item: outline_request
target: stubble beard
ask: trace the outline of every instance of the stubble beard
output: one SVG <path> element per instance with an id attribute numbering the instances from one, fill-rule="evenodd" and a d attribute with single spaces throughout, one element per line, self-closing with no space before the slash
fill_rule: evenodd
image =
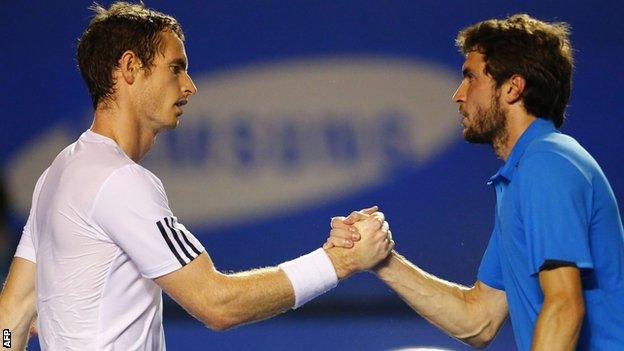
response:
<path id="1" fill-rule="evenodd" d="M 500 93 L 498 89 L 493 96 L 487 111 L 480 107 L 476 110 L 475 118 L 472 119 L 472 123 L 466 130 L 464 134 L 464 139 L 470 143 L 479 144 L 488 144 L 497 149 L 505 145 L 508 139 L 507 120 L 505 112 L 502 108 L 499 101 Z"/>

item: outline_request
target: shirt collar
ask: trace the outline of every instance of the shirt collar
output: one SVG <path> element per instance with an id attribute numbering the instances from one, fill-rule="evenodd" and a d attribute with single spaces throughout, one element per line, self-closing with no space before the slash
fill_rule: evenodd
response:
<path id="1" fill-rule="evenodd" d="M 488 185 L 501 181 L 502 179 L 511 180 L 519 162 L 530 143 L 539 136 L 557 131 L 552 120 L 538 118 L 529 125 L 529 126 L 523 133 L 514 146 L 507 160 L 503 166 L 501 166 L 496 174 L 489 178 Z"/>
<path id="2" fill-rule="evenodd" d="M 92 131 L 93 130 L 87 129 L 79 138 L 88 142 L 101 142 L 112 145 L 117 146 L 118 146 L 116 142 L 108 137 L 105 136 Z"/>

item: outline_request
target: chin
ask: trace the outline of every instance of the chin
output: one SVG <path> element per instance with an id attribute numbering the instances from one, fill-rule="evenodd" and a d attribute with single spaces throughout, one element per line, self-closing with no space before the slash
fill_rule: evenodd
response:
<path id="1" fill-rule="evenodd" d="M 172 123 L 167 126 L 168 129 L 173 129 L 177 128 L 180 122 L 178 118 L 176 118 L 176 120 L 172 122 Z"/>
<path id="2" fill-rule="evenodd" d="M 179 124 L 179 119 L 176 117 L 175 119 L 162 123 L 160 130 L 171 130 L 176 128 Z"/>
<path id="3" fill-rule="evenodd" d="M 463 136 L 466 141 L 473 144 L 482 144 L 487 143 L 487 141 L 485 137 L 481 134 L 467 127 L 463 131 Z"/>

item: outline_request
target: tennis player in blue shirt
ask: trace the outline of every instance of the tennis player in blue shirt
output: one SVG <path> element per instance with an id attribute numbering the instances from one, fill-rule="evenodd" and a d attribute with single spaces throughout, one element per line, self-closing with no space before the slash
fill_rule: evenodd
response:
<path id="1" fill-rule="evenodd" d="M 470 288 L 442 280 L 420 269 L 395 252 L 373 270 L 417 312 L 450 335 L 475 347 L 485 347 L 494 337 L 509 314 L 519 350 L 624 350 L 624 233 L 616 200 L 606 177 L 592 156 L 574 139 L 557 131 L 564 121 L 564 112 L 570 95 L 573 61 L 567 24 L 543 22 L 522 14 L 499 20 L 487 20 L 461 30 L 455 42 L 466 58 L 462 69 L 463 79 L 452 99 L 459 104 L 465 140 L 474 143 L 488 143 L 505 163 L 489 182 L 496 192 L 495 225 L 479 269 L 476 283 Z M 348 227 L 356 218 L 349 217 L 331 221 L 333 228 L 327 246 L 350 246 Z"/>

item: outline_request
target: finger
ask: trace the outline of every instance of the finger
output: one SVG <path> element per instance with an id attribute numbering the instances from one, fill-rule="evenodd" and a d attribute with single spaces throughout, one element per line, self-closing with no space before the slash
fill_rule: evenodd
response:
<path id="1" fill-rule="evenodd" d="M 366 219 L 370 217 L 369 215 L 361 212 L 355 211 L 354 211 L 343 221 L 346 225 L 347 224 L 351 225 L 361 220 L 362 220 Z"/>
<path id="2" fill-rule="evenodd" d="M 340 229 L 353 230 L 355 229 L 351 229 L 350 225 L 345 223 L 344 222 L 346 218 L 342 216 L 337 216 L 339 217 L 333 217 L 330 222 L 330 223 L 331 228 L 336 228 Z"/>
<path id="3" fill-rule="evenodd" d="M 387 238 L 387 234 L 380 229 L 379 229 L 374 232 L 372 237 L 373 241 L 378 243 L 383 244 Z"/>
<path id="4" fill-rule="evenodd" d="M 390 238 L 388 239 L 392 241 L 392 234 L 391 230 L 388 230 L 387 237 Z"/>
<path id="5" fill-rule="evenodd" d="M 331 237 L 327 240 L 330 241 L 333 246 L 345 248 L 349 248 L 353 247 L 353 241 L 347 239 L 332 237 Z"/>
<path id="6" fill-rule="evenodd" d="M 381 227 L 381 229 L 383 232 L 387 234 L 389 231 L 389 223 L 386 221 L 384 221 Z"/>
<path id="7" fill-rule="evenodd" d="M 382 226 L 384 222 L 383 218 L 379 216 L 371 216 L 370 218 L 364 221 L 370 229 L 375 231 L 382 230 Z"/>
<path id="8" fill-rule="evenodd" d="M 383 212 L 378 212 L 380 211 L 373 213 L 374 214 L 370 215 L 382 223 L 385 221 L 385 216 Z"/>
<path id="9" fill-rule="evenodd" d="M 322 248 L 325 249 L 329 249 L 333 247 L 333 245 L 329 239 L 323 244 Z"/>
<path id="10" fill-rule="evenodd" d="M 353 231 L 341 229 L 334 229 L 330 230 L 330 237 L 335 238 L 345 239 L 349 240 L 356 241 L 360 240 L 360 235 L 357 231 Z"/>
<path id="11" fill-rule="evenodd" d="M 374 205 L 374 206 L 364 209 L 358 211 L 369 215 L 374 213 L 375 212 L 379 210 L 378 206 Z"/>

